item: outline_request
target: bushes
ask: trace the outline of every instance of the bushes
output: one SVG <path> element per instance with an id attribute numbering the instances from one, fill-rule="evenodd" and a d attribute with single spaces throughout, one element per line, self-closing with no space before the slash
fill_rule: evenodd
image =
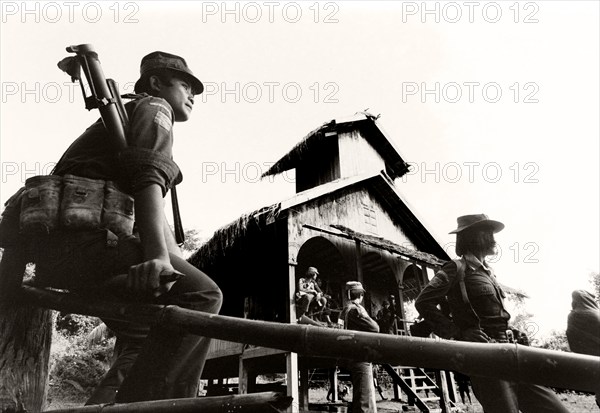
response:
<path id="1" fill-rule="evenodd" d="M 85 401 L 110 365 L 114 340 L 105 335 L 99 340 L 90 341 L 90 335 L 94 330 L 98 331 L 99 320 L 95 318 L 73 314 L 58 314 L 56 319 L 50 358 L 50 380 L 49 399 L 54 401 L 59 400 L 65 402 L 81 402 Z"/>

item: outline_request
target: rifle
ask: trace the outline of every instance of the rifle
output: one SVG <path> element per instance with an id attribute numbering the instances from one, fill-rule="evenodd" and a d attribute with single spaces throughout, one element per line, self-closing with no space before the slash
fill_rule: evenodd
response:
<path id="1" fill-rule="evenodd" d="M 87 44 L 66 47 L 68 52 L 77 54 L 63 59 L 58 63 L 58 67 L 70 75 L 72 81 L 79 81 L 87 111 L 98 108 L 104 125 L 108 132 L 114 146 L 119 150 L 125 149 L 127 145 L 126 136 L 126 131 L 128 124 L 128 118 L 119 94 L 118 89 L 114 80 L 105 78 L 98 56 L 92 45 Z M 88 96 L 81 74 L 82 69 L 90 91 Z"/>
<path id="2" fill-rule="evenodd" d="M 116 82 L 112 79 L 106 79 L 96 52 L 91 44 L 83 44 L 66 47 L 67 52 L 76 54 L 74 56 L 70 56 L 63 59 L 58 63 L 58 67 L 70 75 L 72 81 L 79 81 L 87 110 L 99 109 L 102 120 L 116 150 L 121 151 L 127 147 L 126 134 L 129 122 L 128 116 L 120 96 Z M 176 188 L 174 185 L 171 189 L 171 196 L 176 242 L 180 245 L 184 244 L 185 238 L 177 197 Z M 82 69 L 88 86 L 89 94 L 82 80 L 81 73 Z"/>

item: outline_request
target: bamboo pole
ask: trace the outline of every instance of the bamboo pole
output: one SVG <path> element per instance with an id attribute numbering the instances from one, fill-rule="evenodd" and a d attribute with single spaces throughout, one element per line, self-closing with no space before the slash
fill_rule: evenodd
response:
<path id="1" fill-rule="evenodd" d="M 150 324 L 177 325 L 195 334 L 225 340 L 250 344 L 289 351 L 309 356 L 366 361 L 458 371 L 468 375 L 490 377 L 576 390 L 600 393 L 600 357 L 540 349 L 514 344 L 473 343 L 333 329 L 304 325 L 276 323 L 208 314 L 172 306 L 165 306 L 94 301 L 72 295 L 23 286 L 24 295 L 36 304 L 61 310 L 113 319 L 128 320 Z"/>
<path id="2" fill-rule="evenodd" d="M 92 413 L 96 412 L 109 413 L 126 413 L 130 412 L 141 413 L 194 413 L 198 412 L 207 413 L 235 412 L 244 413 L 257 413 L 280 412 L 291 405 L 292 398 L 275 392 L 263 392 L 243 395 L 219 396 L 194 398 L 136 402 L 124 404 L 108 404 L 87 406 L 46 411 L 48 413 Z"/>

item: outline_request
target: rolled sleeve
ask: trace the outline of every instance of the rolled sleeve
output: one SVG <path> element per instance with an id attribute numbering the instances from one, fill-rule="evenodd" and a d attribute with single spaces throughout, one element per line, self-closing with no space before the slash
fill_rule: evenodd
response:
<path id="1" fill-rule="evenodd" d="M 132 103 L 133 108 L 130 114 L 130 123 L 127 136 L 128 148 L 119 155 L 119 166 L 126 182 L 125 186 L 133 193 L 137 192 L 152 184 L 156 184 L 161 187 L 163 195 L 172 187 L 182 181 L 182 175 L 179 168 L 172 158 L 173 136 L 172 132 L 173 122 L 173 110 L 166 100 L 153 97 L 146 97 Z"/>
<path id="2" fill-rule="evenodd" d="M 182 175 L 178 166 L 173 160 L 156 151 L 142 148 L 128 148 L 120 153 L 119 158 L 120 169 L 127 178 L 127 186 L 129 191 L 133 194 L 153 184 L 158 184 L 161 188 L 163 197 L 166 195 L 167 191 L 182 180 Z"/>

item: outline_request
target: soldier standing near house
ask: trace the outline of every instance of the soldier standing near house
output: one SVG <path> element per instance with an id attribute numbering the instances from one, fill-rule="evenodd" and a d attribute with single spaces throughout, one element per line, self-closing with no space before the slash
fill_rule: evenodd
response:
<path id="1" fill-rule="evenodd" d="M 363 362 L 353 361 L 348 363 L 348 368 L 351 374 L 353 387 L 352 408 L 352 413 L 376 413 L 377 411 L 375 396 L 372 366 L 370 362 Z M 340 316 L 340 320 L 344 321 L 344 329 L 368 332 L 379 332 L 379 327 L 376 321 L 371 318 L 362 304 L 364 297 L 365 291 L 360 282 L 354 281 L 348 281 L 345 286 L 347 294 L 348 301 Z"/>
<path id="2" fill-rule="evenodd" d="M 421 316 L 433 325 L 433 332 L 443 338 L 474 342 L 490 342 L 505 343 L 509 342 L 507 332 L 510 315 L 505 309 L 503 302 L 504 294 L 492 269 L 485 260 L 486 256 L 495 254 L 495 245 L 494 234 L 504 229 L 504 224 L 490 219 L 484 214 L 462 216 L 458 218 L 458 227 L 449 233 L 456 234 L 456 254 L 462 258 L 445 264 L 418 296 L 415 305 Z M 540 386 L 526 383 L 514 382 L 492 378 L 471 376 L 473 392 L 487 413 L 569 413 L 551 390 Z M 447 300 L 453 319 L 449 319 L 438 307 Z"/>
<path id="3" fill-rule="evenodd" d="M 380 328 L 380 332 L 386 334 L 395 334 L 394 327 L 394 323 L 396 316 L 393 312 L 388 301 L 384 300 L 382 304 L 382 308 L 377 312 L 376 320 Z"/>
<path id="4" fill-rule="evenodd" d="M 194 75 L 183 58 L 165 52 L 154 52 L 142 58 L 140 78 L 135 85 L 136 99 L 124 105 L 130 121 L 127 133 L 127 149 L 117 153 L 101 120 L 90 126 L 66 151 L 56 166 L 52 177 L 39 177 L 28 184 L 54 185 L 63 192 L 61 204 L 43 206 L 60 217 L 60 221 L 46 223 L 45 230 L 28 239 L 36 266 L 36 281 L 38 285 L 72 290 L 80 294 L 137 303 L 153 303 L 171 305 L 216 314 L 221 309 L 222 295 L 217 285 L 206 275 L 184 260 L 163 212 L 165 193 L 182 180 L 179 168 L 172 158 L 173 123 L 188 121 L 192 111 L 195 95 L 202 93 L 203 85 Z M 209 339 L 187 333 L 176 327 L 152 327 L 107 321 L 107 325 L 117 334 L 117 358 L 87 403 L 89 404 L 196 397 L 198 382 L 210 343 Z M 112 222 L 105 222 L 107 205 L 112 206 L 116 219 Z M 165 280 L 164 275 L 182 273 L 183 278 Z M 135 202 L 135 231 L 133 231 L 133 202 Z"/>

